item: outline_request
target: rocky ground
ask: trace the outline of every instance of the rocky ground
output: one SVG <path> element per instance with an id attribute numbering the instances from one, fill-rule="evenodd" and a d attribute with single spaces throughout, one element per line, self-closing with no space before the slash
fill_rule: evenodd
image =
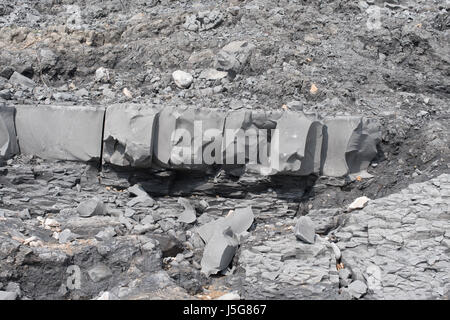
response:
<path id="1" fill-rule="evenodd" d="M 88 1 L 53 0 L 27 1 L 10 0 L 0 2 L 0 103 L 17 104 L 106 105 L 123 102 L 160 105 L 191 105 L 225 109 L 289 109 L 335 115 L 340 114 L 361 115 L 379 120 L 383 129 L 378 155 L 369 168 L 372 178 L 359 179 L 315 177 L 293 181 L 247 177 L 234 183 L 214 176 L 206 183 L 197 177 L 170 172 L 162 174 L 146 188 L 153 200 L 134 203 L 130 186 L 149 183 L 145 172 L 121 173 L 105 167 L 100 173 L 97 165 L 62 162 L 53 163 L 21 155 L 0 165 L 0 297 L 31 299 L 197 298 L 210 299 L 232 292 L 243 298 L 321 298 L 340 299 L 427 298 L 448 299 L 449 286 L 449 119 L 449 1 L 381 1 L 240 1 L 96 0 Z M 241 240 L 236 254 L 225 274 L 207 277 L 199 271 L 205 244 L 196 232 L 196 228 L 233 210 L 251 205 L 256 219 Z M 293 229 L 301 216 L 311 217 L 318 235 L 313 245 L 296 239 Z M 188 225 L 177 218 L 185 210 L 178 197 L 186 198 L 196 211 L 197 221 Z M 77 205 L 96 196 L 102 209 L 88 216 L 80 216 Z M 347 212 L 348 205 L 361 195 L 372 199 L 364 209 Z M 68 284 L 72 265 L 81 269 L 80 289 Z"/>

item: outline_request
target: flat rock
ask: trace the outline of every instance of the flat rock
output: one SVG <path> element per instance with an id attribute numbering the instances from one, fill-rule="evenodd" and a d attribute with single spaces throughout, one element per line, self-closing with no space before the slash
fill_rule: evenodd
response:
<path id="1" fill-rule="evenodd" d="M 104 112 L 104 108 L 70 106 L 48 106 L 40 105 L 36 106 L 32 105 L 25 106 L 21 105 L 16 107 L 17 111 L 16 120 L 16 128 L 20 146 L 21 153 L 27 155 L 35 155 L 44 159 L 63 160 L 94 161 L 100 159 Z"/>

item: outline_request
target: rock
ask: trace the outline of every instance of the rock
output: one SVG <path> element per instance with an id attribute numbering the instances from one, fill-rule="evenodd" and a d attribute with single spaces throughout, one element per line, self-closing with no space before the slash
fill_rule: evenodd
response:
<path id="1" fill-rule="evenodd" d="M 156 124 L 157 109 L 143 105 L 129 104 L 121 104 L 119 105 L 113 105 L 107 108 L 105 118 L 105 123 L 103 143 L 103 159 L 105 163 L 109 163 L 120 166 L 125 166 L 147 168 L 151 166 L 152 161 L 153 135 Z"/>
<path id="2" fill-rule="evenodd" d="M 206 11 L 198 12 L 197 14 L 191 15 L 186 16 L 186 20 L 182 27 L 190 31 L 203 31 L 212 29 L 219 25 L 223 21 L 223 17 L 219 10 L 214 10 L 212 11 Z"/>
<path id="3" fill-rule="evenodd" d="M 22 220 L 26 220 L 31 219 L 31 215 L 29 209 L 23 209 L 25 210 L 21 210 L 18 215 Z"/>
<path id="4" fill-rule="evenodd" d="M 146 195 L 147 196 L 140 196 L 133 198 L 129 201 L 127 202 L 127 206 L 130 207 L 132 207 L 138 204 L 143 207 L 150 207 L 154 206 L 155 202 L 150 196 Z"/>
<path id="5" fill-rule="evenodd" d="M 31 79 L 17 72 L 14 72 L 9 79 L 9 82 L 14 85 L 19 86 L 23 88 L 34 89 L 32 88 L 36 87 L 36 83 Z"/>
<path id="6" fill-rule="evenodd" d="M 354 281 L 349 285 L 347 289 L 351 296 L 357 299 L 361 298 L 367 291 L 367 285 L 363 282 L 361 280 L 357 280 L 355 281 Z"/>
<path id="7" fill-rule="evenodd" d="M 364 196 L 363 196 L 356 199 L 348 206 L 347 211 L 350 212 L 357 209 L 361 209 L 365 207 L 370 200 L 368 197 Z"/>
<path id="8" fill-rule="evenodd" d="M 215 64 L 216 69 L 230 72 L 234 74 L 240 73 L 245 67 L 248 62 L 251 55 L 255 47 L 247 41 L 235 41 L 228 44 L 221 49 L 218 53 L 215 60 Z"/>
<path id="9" fill-rule="evenodd" d="M 229 292 L 231 293 L 227 293 L 215 299 L 216 300 L 239 300 L 241 299 L 240 295 L 236 292 Z"/>
<path id="10" fill-rule="evenodd" d="M 15 125 L 15 116 L 16 112 L 15 108 L 10 107 L 6 107 L 4 104 L 0 103 L 0 159 L 8 159 L 15 155 L 19 153 L 19 148 L 17 140 Z"/>
<path id="11" fill-rule="evenodd" d="M 79 204 L 77 208 L 77 211 L 81 217 L 89 217 L 99 215 L 104 215 L 106 214 L 106 210 L 105 206 L 101 200 L 97 198 L 94 197 L 94 198 L 84 201 Z"/>
<path id="12" fill-rule="evenodd" d="M 95 81 L 98 82 L 103 83 L 107 83 L 111 80 L 109 70 L 103 67 L 101 67 L 97 69 L 95 73 Z"/>
<path id="13" fill-rule="evenodd" d="M 103 292 L 96 298 L 93 300 L 119 300 L 119 298 L 115 295 L 110 292 L 106 291 L 107 292 Z"/>
<path id="14" fill-rule="evenodd" d="M 219 80 L 224 78 L 227 77 L 228 73 L 229 72 L 219 71 L 215 69 L 206 69 L 202 71 L 199 76 L 200 79 L 213 80 Z"/>
<path id="15" fill-rule="evenodd" d="M 178 218 L 178 221 L 186 223 L 192 223 L 196 221 L 196 212 L 195 210 L 190 203 L 189 200 L 182 198 L 178 198 L 178 203 L 182 205 L 184 207 L 184 211 L 182 212 Z"/>
<path id="16" fill-rule="evenodd" d="M 192 83 L 193 82 L 193 78 L 192 75 L 186 72 L 179 70 L 177 70 L 172 73 L 172 77 L 175 83 L 179 88 L 184 89 L 188 88 Z"/>
<path id="17" fill-rule="evenodd" d="M 0 291 L 0 301 L 11 300 L 16 300 L 17 296 L 17 293 L 15 292 L 4 291 Z"/>
<path id="18" fill-rule="evenodd" d="M 114 228 L 110 227 L 109 227 L 102 231 L 101 231 L 97 234 L 95 236 L 96 239 L 102 241 L 106 241 L 110 239 L 116 235 Z"/>
<path id="19" fill-rule="evenodd" d="M 313 222 L 310 218 L 306 216 L 303 216 L 298 219 L 294 231 L 294 233 L 297 238 L 298 239 L 303 241 L 307 243 L 314 244 L 316 235 L 315 234 L 315 226 Z"/>
<path id="20" fill-rule="evenodd" d="M 367 169 L 370 162 L 377 154 L 377 145 L 381 138 L 379 127 L 377 123 L 358 117 L 339 116 L 341 117 L 328 118 L 323 121 L 326 128 L 326 134 L 323 142 L 325 152 L 322 161 L 323 161 L 322 174 L 327 176 L 336 177 L 341 177 L 350 174 L 356 174 Z"/>
<path id="21" fill-rule="evenodd" d="M 201 262 L 202 272 L 208 276 L 216 273 L 225 269 L 229 265 L 233 258 L 236 252 L 238 245 L 238 240 L 229 226 L 227 229 L 221 232 L 215 233 L 208 242 L 204 249 L 203 256 Z"/>
<path id="22" fill-rule="evenodd" d="M 351 276 L 352 276 L 350 271 L 348 269 L 344 268 L 339 270 L 339 280 L 341 287 L 347 287 L 351 282 L 352 281 Z"/>
<path id="23" fill-rule="evenodd" d="M 104 112 L 104 108 L 57 106 L 17 106 L 16 125 L 17 135 L 20 142 L 20 150 L 23 155 L 36 155 L 43 159 L 62 160 L 94 161 L 100 159 Z"/>
<path id="24" fill-rule="evenodd" d="M 130 187 L 127 189 L 129 193 L 134 195 L 138 197 L 149 197 L 148 193 L 143 189 L 141 185 L 137 184 L 134 184 L 134 185 Z"/>
<path id="25" fill-rule="evenodd" d="M 4 90 L 0 90 L 0 98 L 4 99 L 5 100 L 11 100 L 12 96 L 10 90 L 8 89 L 2 89 Z"/>
<path id="26" fill-rule="evenodd" d="M 323 125 L 318 121 L 313 121 L 307 118 L 301 113 L 286 111 L 277 121 L 276 131 L 271 141 L 272 145 L 276 141 L 278 145 L 277 153 L 279 157 L 277 165 L 271 162 L 271 166 L 275 169 L 276 173 L 281 173 L 293 175 L 301 175 L 306 176 L 314 173 L 318 174 L 320 170 L 320 166 L 322 145 L 322 135 Z"/>
<path id="27" fill-rule="evenodd" d="M 226 217 L 215 220 L 201 226 L 197 230 L 198 233 L 207 244 L 216 232 L 222 233 L 228 228 L 230 228 L 234 234 L 238 236 L 248 230 L 253 223 L 254 219 L 254 215 L 251 207 L 244 208 L 238 208 L 234 211 L 230 212 Z"/>
<path id="28" fill-rule="evenodd" d="M 154 145 L 154 162 L 163 167 L 167 167 L 175 169 L 195 169 L 202 170 L 216 163 L 221 163 L 222 159 L 220 151 L 222 140 L 223 125 L 225 120 L 225 113 L 217 110 L 203 108 L 171 107 L 166 107 L 160 112 L 158 121 L 157 138 Z M 214 155 L 213 151 L 217 151 Z"/>
<path id="29" fill-rule="evenodd" d="M 112 276 L 112 272 L 110 268 L 104 264 L 99 263 L 88 271 L 88 274 L 90 278 L 93 282 L 99 282 L 109 278 Z"/>
<path id="30" fill-rule="evenodd" d="M 72 233 L 71 230 L 67 229 L 64 229 L 59 235 L 59 236 L 58 240 L 60 244 L 65 244 L 70 242 L 78 238 L 79 236 L 79 235 Z"/>

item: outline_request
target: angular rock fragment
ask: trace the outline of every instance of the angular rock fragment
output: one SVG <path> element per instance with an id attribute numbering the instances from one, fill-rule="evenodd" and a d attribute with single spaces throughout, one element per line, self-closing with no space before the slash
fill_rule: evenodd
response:
<path id="1" fill-rule="evenodd" d="M 376 146 L 380 139 L 380 131 L 378 126 L 373 122 L 357 117 L 342 116 L 340 117 L 324 119 L 324 123 L 327 132 L 324 141 L 324 149 L 322 155 L 322 174 L 328 176 L 339 177 L 365 170 L 370 162 L 377 154 L 377 150 Z"/>
<path id="2" fill-rule="evenodd" d="M 77 211 L 81 217 L 89 217 L 97 215 L 103 215 L 106 213 L 106 209 L 104 204 L 103 203 L 100 199 L 94 197 L 94 198 L 84 201 L 79 204 L 77 208 Z"/>
<path id="3" fill-rule="evenodd" d="M 35 155 L 44 159 L 63 160 L 94 161 L 100 159 L 104 112 L 104 108 L 70 106 L 43 106 L 45 105 L 31 106 L 17 106 L 16 127 L 21 153 L 27 155 Z"/>
<path id="4" fill-rule="evenodd" d="M 0 104 L 0 159 L 7 159 L 19 153 L 19 149 L 17 141 L 16 132 L 14 123 L 15 113 L 15 108 L 5 106 L 4 104 Z"/>
<path id="5" fill-rule="evenodd" d="M 0 301 L 16 300 L 17 296 L 17 293 L 13 292 L 4 291 L 0 291 Z"/>
<path id="6" fill-rule="evenodd" d="M 152 159 L 153 137 L 153 132 L 158 111 L 154 108 L 135 104 L 121 104 L 117 105 L 113 105 L 107 108 L 105 116 L 105 124 L 103 140 L 103 162 L 121 166 L 125 166 L 146 168 L 151 166 Z"/>
<path id="7" fill-rule="evenodd" d="M 315 243 L 315 226 L 313 222 L 309 217 L 303 216 L 298 219 L 298 220 L 294 230 L 295 235 L 298 239 L 308 243 L 313 244 Z"/>
<path id="8" fill-rule="evenodd" d="M 10 83 L 14 85 L 17 85 L 26 88 L 31 89 L 35 87 L 36 85 L 36 83 L 31 79 L 15 71 L 14 71 L 9 80 Z"/>
<path id="9" fill-rule="evenodd" d="M 320 160 L 322 144 L 322 126 L 320 122 L 311 120 L 302 113 L 295 112 L 285 112 L 277 122 L 277 126 L 275 131 L 275 135 L 272 139 L 272 145 L 278 143 L 278 148 L 271 147 L 271 150 L 274 156 L 279 155 L 276 172 L 281 174 L 296 175 L 308 175 L 314 173 L 318 174 L 320 169 Z M 272 166 L 274 166 L 273 161 L 276 159 L 272 159 Z"/>
<path id="10" fill-rule="evenodd" d="M 365 196 L 361 196 L 363 197 L 359 197 L 352 202 L 348 207 L 347 211 L 349 212 L 357 209 L 361 209 L 365 207 L 366 205 L 370 200 L 371 199 Z"/>
<path id="11" fill-rule="evenodd" d="M 201 271 L 208 276 L 216 273 L 225 269 L 229 265 L 233 258 L 236 252 L 238 245 L 238 241 L 235 235 L 229 226 L 228 228 L 221 232 L 218 232 L 213 235 L 205 247 L 203 255 L 201 262 Z"/>
<path id="12" fill-rule="evenodd" d="M 178 221 L 186 223 L 192 223 L 196 221 L 196 212 L 188 200 L 183 198 L 178 198 L 178 203 L 182 205 L 184 207 L 184 211 L 179 215 Z"/>
<path id="13" fill-rule="evenodd" d="M 248 42 L 249 41 L 234 41 L 228 44 L 221 49 L 218 53 L 215 60 L 215 65 L 216 69 L 230 72 L 234 74 L 239 73 L 243 70 L 248 62 L 251 55 L 255 47 L 255 46 Z"/>
<path id="14" fill-rule="evenodd" d="M 197 230 L 198 233 L 207 244 L 216 232 L 222 232 L 228 228 L 230 228 L 234 234 L 238 236 L 249 229 L 253 223 L 254 219 L 253 211 L 250 206 L 245 208 L 238 208 L 231 212 L 225 217 L 217 219 L 199 227 Z"/>
<path id="15" fill-rule="evenodd" d="M 219 150 L 222 142 L 222 135 L 225 118 L 224 113 L 218 110 L 210 109 L 202 109 L 180 108 L 166 107 L 160 112 L 154 149 L 154 157 L 159 165 L 176 169 L 195 169 L 200 170 L 216 163 L 221 163 L 221 159 Z"/>

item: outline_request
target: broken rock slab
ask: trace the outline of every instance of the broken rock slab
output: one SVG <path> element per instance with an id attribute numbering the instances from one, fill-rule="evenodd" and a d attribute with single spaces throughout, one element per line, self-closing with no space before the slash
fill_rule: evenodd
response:
<path id="1" fill-rule="evenodd" d="M 177 108 L 173 107 L 167 107 L 160 111 L 157 129 L 156 139 L 154 147 L 154 155 L 155 161 L 158 165 L 175 169 L 187 169 L 202 170 L 216 163 L 221 163 L 220 148 L 222 141 L 222 135 L 225 118 L 225 113 L 219 110 L 200 108 L 195 109 L 184 107 Z"/>
<path id="2" fill-rule="evenodd" d="M 218 232 L 222 232 L 228 228 L 229 228 L 238 236 L 246 231 L 250 228 L 253 223 L 254 219 L 254 215 L 253 211 L 251 207 L 246 207 L 244 208 L 238 208 L 231 212 L 225 217 L 212 221 L 199 227 L 197 231 L 201 238 L 207 243 L 208 243 L 213 236 Z"/>
<path id="3" fill-rule="evenodd" d="M 377 153 L 377 145 L 380 139 L 380 131 L 377 124 L 361 117 L 345 116 L 334 117 L 323 120 L 326 127 L 326 133 L 324 139 L 324 146 L 322 154 L 322 174 L 326 176 L 337 177 L 345 176 L 351 173 L 357 173 L 366 169 L 370 162 Z"/>
<path id="4" fill-rule="evenodd" d="M 229 265 L 233 258 L 236 252 L 238 245 L 238 241 L 236 236 L 233 232 L 229 226 L 228 228 L 221 232 L 218 232 L 213 235 L 205 247 L 203 255 L 201 262 L 201 271 L 208 276 L 216 273 L 225 269 Z"/>
<path id="5" fill-rule="evenodd" d="M 322 143 L 322 125 L 319 121 L 310 119 L 302 113 L 296 112 L 285 112 L 277 122 L 276 130 L 271 142 L 271 150 L 274 155 L 279 155 L 278 160 L 276 173 L 294 175 L 307 175 L 315 173 L 318 174 L 320 169 L 320 162 Z"/>
<path id="6" fill-rule="evenodd" d="M 12 107 L 8 107 L 3 104 L 0 104 L 0 159 L 7 159 L 19 153 L 19 148 L 18 146 L 14 121 L 16 110 Z"/>
<path id="7" fill-rule="evenodd" d="M 295 236 L 300 240 L 301 240 L 307 243 L 314 244 L 316 235 L 315 232 L 315 227 L 314 223 L 310 218 L 306 216 L 301 216 L 298 220 L 294 229 Z"/>
<path id="8" fill-rule="evenodd" d="M 100 159 L 102 135 L 103 128 L 104 108 L 73 106 L 22 105 L 16 107 L 17 111 L 16 118 L 16 129 L 21 153 L 27 155 L 35 155 L 43 159 L 62 160 L 95 161 Z"/>
<path id="9" fill-rule="evenodd" d="M 149 106 L 134 104 L 120 104 L 114 105 L 107 108 L 105 116 L 105 124 L 103 142 L 103 162 L 119 166 L 125 166 L 147 168 L 151 166 L 152 161 L 153 133 L 158 112 L 158 110 Z"/>

